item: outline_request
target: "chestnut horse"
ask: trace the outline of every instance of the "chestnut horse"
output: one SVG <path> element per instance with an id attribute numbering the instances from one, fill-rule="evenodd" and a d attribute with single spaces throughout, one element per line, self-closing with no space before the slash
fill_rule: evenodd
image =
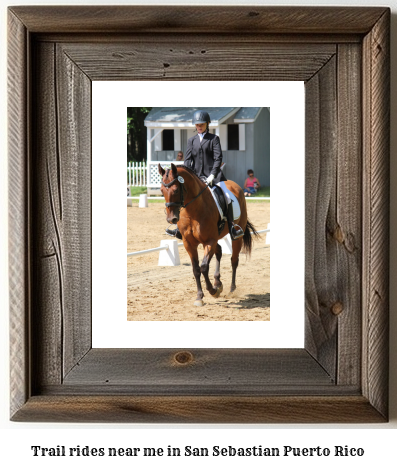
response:
<path id="1" fill-rule="evenodd" d="M 182 237 L 183 244 L 190 257 L 197 286 L 197 296 L 194 306 L 203 306 L 203 294 L 200 277 L 202 273 L 206 284 L 206 288 L 213 297 L 218 298 L 223 289 L 220 277 L 220 263 L 222 255 L 222 249 L 217 241 L 228 234 L 229 230 L 227 222 L 220 235 L 218 229 L 218 224 L 220 217 L 219 212 L 207 184 L 197 177 L 193 170 L 185 166 L 171 164 L 171 169 L 164 170 L 159 163 L 158 170 L 162 178 L 161 190 L 166 202 L 166 220 L 171 224 L 177 224 Z M 236 288 L 236 272 L 238 265 L 240 252 L 243 246 L 247 255 L 251 254 L 252 240 L 251 231 L 257 236 L 255 228 L 248 219 L 245 199 L 242 188 L 230 179 L 225 182 L 227 187 L 238 199 L 241 211 L 240 218 L 234 222 L 244 230 L 244 237 L 232 241 L 232 255 L 231 259 L 232 271 L 232 280 L 230 289 L 232 293 Z M 214 254 L 216 256 L 215 281 L 213 286 L 209 278 L 209 264 Z M 204 256 L 200 267 L 197 248 L 201 243 L 204 248 Z"/>

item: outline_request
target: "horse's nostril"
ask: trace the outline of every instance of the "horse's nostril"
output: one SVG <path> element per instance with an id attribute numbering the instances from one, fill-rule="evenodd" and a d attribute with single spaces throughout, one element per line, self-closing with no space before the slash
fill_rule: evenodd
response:
<path id="1" fill-rule="evenodd" d="M 176 224 L 178 221 L 179 220 L 175 217 L 174 217 L 171 222 L 173 223 L 171 224 Z"/>

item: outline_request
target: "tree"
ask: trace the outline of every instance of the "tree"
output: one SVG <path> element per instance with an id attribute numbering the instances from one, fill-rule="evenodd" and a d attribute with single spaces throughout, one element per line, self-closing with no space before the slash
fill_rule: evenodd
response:
<path id="1" fill-rule="evenodd" d="M 146 160 L 147 150 L 147 139 L 146 128 L 144 125 L 145 118 L 152 108 L 127 107 L 127 161 L 141 161 Z"/>

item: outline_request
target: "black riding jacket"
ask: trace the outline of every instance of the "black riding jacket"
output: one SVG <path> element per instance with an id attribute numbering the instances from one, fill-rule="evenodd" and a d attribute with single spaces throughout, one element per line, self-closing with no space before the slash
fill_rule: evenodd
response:
<path id="1" fill-rule="evenodd" d="M 207 177 L 211 174 L 215 175 L 214 184 L 227 180 L 220 169 L 222 162 L 222 152 L 219 137 L 206 131 L 201 142 L 198 134 L 188 140 L 186 153 L 185 154 L 184 164 L 192 168 L 199 177 Z"/>

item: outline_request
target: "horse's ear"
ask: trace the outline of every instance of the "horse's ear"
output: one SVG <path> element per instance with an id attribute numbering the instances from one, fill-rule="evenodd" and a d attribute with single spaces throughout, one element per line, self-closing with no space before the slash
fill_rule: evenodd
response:
<path id="1" fill-rule="evenodd" d="M 177 168 L 172 162 L 171 165 L 171 170 L 173 178 L 177 178 L 178 175 Z"/>
<path id="2" fill-rule="evenodd" d="M 165 168 L 164 170 L 160 164 L 159 162 L 158 167 L 158 171 L 161 176 L 163 176 L 165 173 Z"/>

